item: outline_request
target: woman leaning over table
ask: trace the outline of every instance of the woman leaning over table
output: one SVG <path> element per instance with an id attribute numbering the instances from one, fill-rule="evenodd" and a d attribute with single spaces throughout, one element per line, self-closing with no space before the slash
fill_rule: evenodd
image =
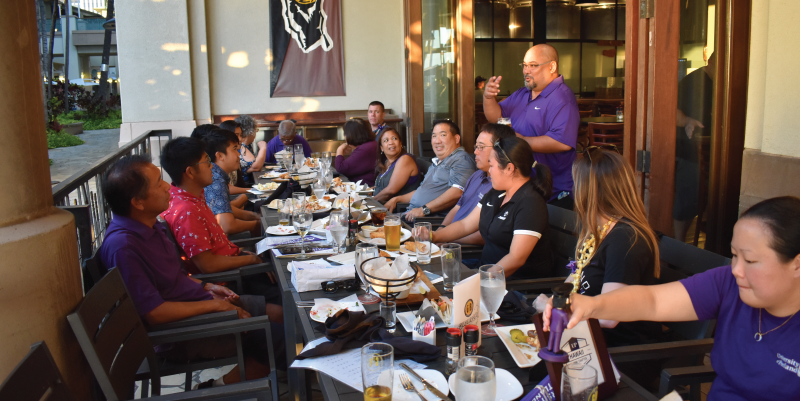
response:
<path id="1" fill-rule="evenodd" d="M 395 196 L 403 195 L 413 191 L 421 184 L 421 179 L 414 155 L 407 153 L 404 148 L 399 134 L 393 127 L 386 127 L 378 134 L 379 151 L 377 158 L 375 172 L 376 177 L 374 194 L 374 199 L 382 203 Z"/>
<path id="2" fill-rule="evenodd" d="M 567 266 L 575 271 L 566 281 L 574 284 L 574 292 L 584 295 L 595 296 L 629 285 L 655 285 L 659 276 L 659 254 L 658 241 L 647 220 L 644 205 L 636 190 L 633 170 L 619 153 L 591 146 L 573 165 L 574 194 L 575 208 L 581 228 L 574 262 Z M 609 320 L 600 321 L 608 346 L 635 345 L 660 341 L 662 334 L 661 325 L 653 322 L 620 322 Z"/>
<path id="3" fill-rule="evenodd" d="M 367 123 L 360 119 L 354 118 L 347 122 L 343 127 L 346 142 L 341 145 L 337 148 L 335 162 L 335 169 L 340 173 L 344 175 L 351 181 L 355 182 L 360 180 L 367 185 L 373 186 L 375 182 L 375 164 L 377 149 L 377 143 L 373 138 L 372 134 L 365 126 Z M 349 157 L 345 158 L 344 154 L 350 148 L 352 151 Z"/>
<path id="4" fill-rule="evenodd" d="M 583 320 L 590 318 L 624 321 L 650 320 L 659 321 L 684 321 L 717 319 L 715 339 L 710 360 L 717 376 L 708 395 L 708 400 L 799 400 L 799 394 L 799 226 L 799 198 L 781 197 L 762 201 L 744 212 L 735 226 L 731 243 L 732 265 L 715 268 L 680 281 L 656 286 L 630 286 L 595 297 L 571 296 L 572 313 L 568 328 Z M 551 309 L 549 304 L 544 313 L 547 331 Z"/>
<path id="5" fill-rule="evenodd" d="M 541 278 L 550 276 L 552 264 L 551 250 L 547 243 L 548 212 L 546 203 L 551 191 L 552 180 L 549 169 L 539 162 L 532 168 L 534 161 L 529 145 L 522 139 L 515 137 L 508 137 L 495 142 L 489 160 L 489 173 L 492 183 L 492 188 L 475 207 L 467 217 L 432 233 L 432 240 L 437 243 L 448 242 L 464 237 L 466 233 L 479 231 L 485 242 L 479 264 L 498 264 L 503 266 L 507 279 Z"/>

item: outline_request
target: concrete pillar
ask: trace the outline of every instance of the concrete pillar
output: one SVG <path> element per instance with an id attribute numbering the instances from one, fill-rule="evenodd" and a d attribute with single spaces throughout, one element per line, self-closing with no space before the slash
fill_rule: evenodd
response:
<path id="1" fill-rule="evenodd" d="M 26 354 L 31 344 L 45 340 L 76 399 L 88 399 L 92 374 L 65 318 L 82 299 L 82 292 L 75 226 L 72 215 L 53 206 L 44 122 L 44 115 L 34 2 L 27 0 L 5 0 L 0 18 L 0 88 L 3 94 L 0 99 L 0 178 L 0 280 L 0 381 L 4 379 Z"/>

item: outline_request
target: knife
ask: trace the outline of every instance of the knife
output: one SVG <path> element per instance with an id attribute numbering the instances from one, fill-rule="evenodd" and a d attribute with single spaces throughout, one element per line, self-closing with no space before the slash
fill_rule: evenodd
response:
<path id="1" fill-rule="evenodd" d="M 417 374 L 414 370 L 404 363 L 400 363 L 400 366 L 411 374 L 415 378 L 421 382 L 425 385 L 427 390 L 431 391 L 433 394 L 441 399 L 448 400 L 447 396 L 440 391 L 428 381 L 423 378 Z"/>

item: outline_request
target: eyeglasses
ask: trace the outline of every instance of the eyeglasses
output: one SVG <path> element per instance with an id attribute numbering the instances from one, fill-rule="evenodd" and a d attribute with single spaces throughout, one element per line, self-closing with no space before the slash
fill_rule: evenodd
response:
<path id="1" fill-rule="evenodd" d="M 548 62 L 540 63 L 541 64 L 531 63 L 530 64 L 522 63 L 518 64 L 524 71 L 527 69 L 532 69 L 532 70 L 540 67 L 541 66 L 553 62 L 551 61 L 546 61 Z"/>
<path id="2" fill-rule="evenodd" d="M 582 155 L 586 155 L 590 160 L 592 162 L 591 156 L 591 152 L 598 149 L 611 150 L 619 153 L 617 146 L 613 144 L 607 144 L 603 145 L 595 145 L 589 146 L 584 149 L 582 153 Z"/>
<path id="3" fill-rule="evenodd" d="M 510 163 L 516 168 L 518 168 L 505 151 L 501 146 L 500 144 L 500 140 L 499 140 L 495 142 L 494 141 L 493 148 L 499 150 L 509 163 Z"/>
<path id="4" fill-rule="evenodd" d="M 490 147 L 490 145 L 480 144 L 476 144 L 475 147 L 475 149 L 479 151 L 483 151 L 485 149 Z"/>
<path id="5" fill-rule="evenodd" d="M 209 156 L 207 154 L 205 160 L 197 163 L 194 165 L 209 164 L 209 166 L 212 162 Z"/>
<path id="6" fill-rule="evenodd" d="M 349 280 L 336 281 L 332 281 L 322 282 L 321 285 L 322 289 L 326 294 L 330 294 L 338 292 L 341 288 L 347 291 L 354 291 L 358 289 L 359 285 L 355 279 L 347 279 Z"/>

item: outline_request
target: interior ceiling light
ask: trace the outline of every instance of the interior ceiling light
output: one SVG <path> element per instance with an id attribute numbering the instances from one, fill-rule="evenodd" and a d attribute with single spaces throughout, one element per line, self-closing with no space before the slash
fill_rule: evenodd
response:
<path id="1" fill-rule="evenodd" d="M 596 6 L 600 5 L 599 4 L 597 0 L 576 0 L 576 1 L 575 5 L 579 7 Z"/>

